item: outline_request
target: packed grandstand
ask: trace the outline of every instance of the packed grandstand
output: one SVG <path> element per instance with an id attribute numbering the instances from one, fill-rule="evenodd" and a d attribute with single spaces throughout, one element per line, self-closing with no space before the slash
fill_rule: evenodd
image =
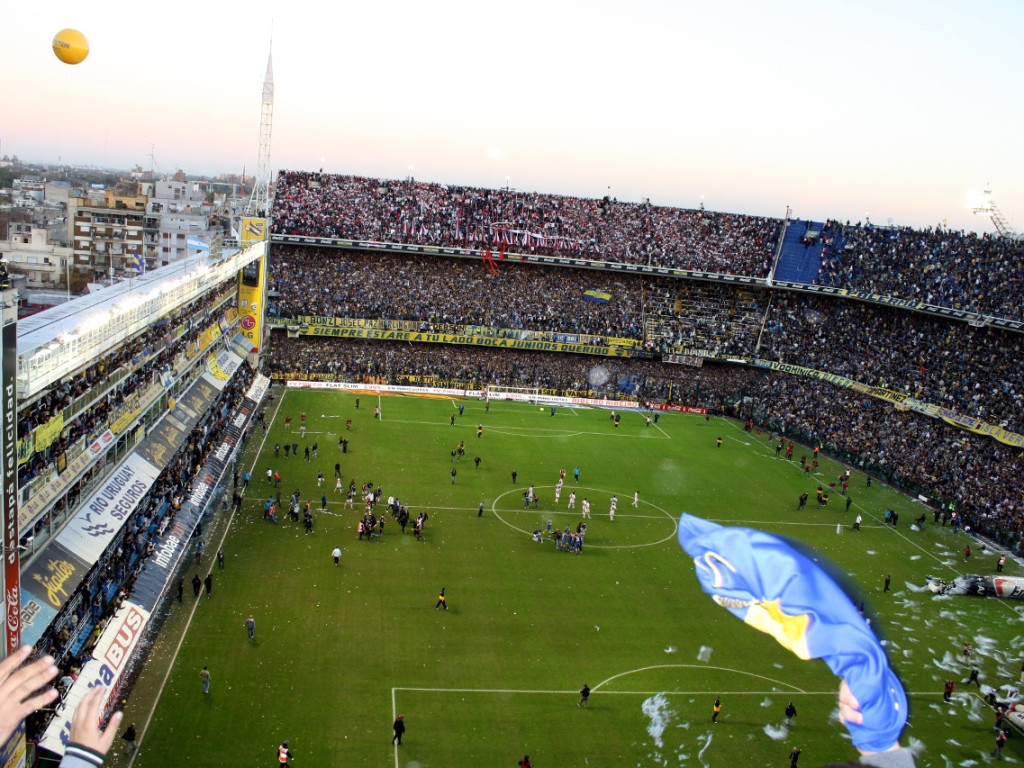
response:
<path id="1" fill-rule="evenodd" d="M 267 365 L 272 377 L 511 386 L 708 407 L 806 442 L 965 517 L 972 528 L 1020 551 L 1024 505 L 1013 480 L 1021 471 L 1023 374 L 1020 370 L 1024 253 L 1022 241 L 944 230 L 876 227 L 868 223 L 795 221 L 514 191 L 285 171 L 278 177 L 270 268 L 271 345 Z M 606 357 L 489 346 L 483 340 L 496 337 L 560 341 L 587 337 L 605 345 Z M 368 328 L 449 332 L 475 339 L 441 346 L 371 339 Z M 597 387 L 590 373 L 596 364 L 611 374 Z"/>
<path id="2" fill-rule="evenodd" d="M 1024 372 L 1020 368 L 1024 293 L 1024 246 L 1018 241 L 940 229 L 918 230 L 833 221 L 809 222 L 496 189 L 285 171 L 277 179 L 268 265 L 268 337 L 261 363 L 270 378 L 453 386 L 478 390 L 493 386 L 524 387 L 551 394 L 703 407 L 812 446 L 927 500 L 937 509 L 958 511 L 973 530 L 1018 553 L 1024 551 L 1024 503 L 1017 480 L 1022 469 Z M 143 329 L 81 370 L 58 378 L 19 405 L 20 483 L 25 500 L 33 500 L 115 421 L 125 419 L 124 398 L 146 388 L 183 390 L 211 337 L 230 337 L 237 320 L 232 285 L 222 284 Z M 256 372 L 242 364 L 173 448 L 161 454 L 161 473 L 88 573 L 83 573 L 58 610 L 36 622 L 36 642 L 70 672 L 88 658 L 99 625 L 109 618 L 192 493 L 210 450 L 244 400 Z M 98 461 L 38 507 L 22 533 L 24 546 L 36 548 L 72 517 L 109 471 Z"/>

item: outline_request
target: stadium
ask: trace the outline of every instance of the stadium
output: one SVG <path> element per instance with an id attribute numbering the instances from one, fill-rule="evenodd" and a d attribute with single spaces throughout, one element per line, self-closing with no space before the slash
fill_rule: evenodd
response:
<path id="1" fill-rule="evenodd" d="M 274 181 L 269 234 L 253 219 L 254 237 L 21 321 L 5 325 L 5 391 L 16 391 L 16 482 L 15 528 L 5 526 L 6 583 L 20 579 L 18 640 L 57 660 L 62 698 L 25 724 L 29 762 L 53 763 L 68 742 L 74 705 L 96 682 L 107 686 L 105 712 L 123 708 L 138 741 L 116 740 L 111 765 L 252 765 L 273 760 L 284 741 L 302 765 L 509 765 L 526 753 L 537 765 L 781 764 L 796 747 L 812 765 L 856 756 L 837 715 L 837 681 L 820 662 L 803 662 L 708 601 L 677 541 L 679 513 L 786 536 L 837 567 L 850 602 L 882 640 L 912 708 L 902 739 L 922 766 L 989 760 L 996 707 L 1019 696 L 1021 603 L 931 594 L 926 584 L 970 574 L 1021 576 L 1021 242 L 1009 238 L 834 221 L 785 220 L 628 202 L 282 170 Z M 408 729 L 396 744 L 391 727 L 400 714 Z M 583 685 L 592 690 L 587 709 L 576 705 Z M 800 714 L 787 727 L 787 702 Z"/>
<path id="2" fill-rule="evenodd" d="M 652 25 L 646 13 L 614 15 L 603 33 L 572 14 L 559 34 L 553 6 L 520 29 L 507 17 L 466 33 L 452 13 L 430 34 L 432 71 L 421 47 L 438 9 L 388 10 L 367 53 L 347 22 L 343 41 L 310 45 L 309 27 L 281 33 L 301 42 L 298 73 L 316 130 L 301 152 L 343 145 L 329 124 L 362 111 L 364 140 L 378 127 L 388 158 L 379 165 L 350 153 L 346 172 L 270 168 L 274 83 L 270 59 L 263 82 L 258 165 L 251 196 L 221 209 L 211 242 L 191 235 L 211 221 L 204 193 L 181 176 L 162 202 L 112 189 L 74 226 L 70 259 L 108 270 L 111 285 L 71 301 L 71 263 L 27 261 L 50 275 L 66 269 L 68 303 L 19 318 L 20 285 L 2 260 L 5 653 L 0 670 L 1 764 L 128 767 L 293 765 L 416 768 L 774 765 L 970 766 L 1023 758 L 1024 533 L 1022 379 L 1024 244 L 988 198 L 973 209 L 991 217 L 996 235 L 828 218 L 777 217 L 616 199 L 604 176 L 654 163 L 670 178 L 694 152 L 715 156 L 715 131 L 733 139 L 728 154 L 760 164 L 808 182 L 843 146 L 831 131 L 863 109 L 850 95 L 875 77 L 907 67 L 878 50 L 862 58 L 860 27 L 770 9 L 762 30 L 752 4 L 739 25 L 682 8 Z M 601 194 L 590 196 L 415 178 L 386 176 L 410 127 L 431 125 L 430 101 L 445 105 L 433 129 L 454 147 L 460 108 L 480 109 L 473 92 L 507 110 L 510 96 L 489 68 L 466 65 L 546 33 L 563 59 L 520 55 L 515 78 L 530 85 L 525 128 L 477 114 L 489 164 L 501 160 L 504 140 L 544 159 L 600 139 Z M 91 115 L 117 66 L 118 100 L 138 87 L 150 105 L 132 118 L 132 140 L 162 121 L 217 154 L 215 101 L 228 106 L 240 90 L 191 86 L 185 110 L 171 94 L 191 64 L 168 54 L 130 71 L 112 17 L 91 46 L 73 27 L 53 38 L 57 59 L 80 73 L 35 89 L 24 64 L 24 114 L 50 115 L 25 92 L 38 89 L 63 110 L 52 125 L 103 123 L 103 154 L 126 135 Z M 222 48 L 240 60 L 254 35 L 255 6 L 226 23 L 212 7 L 167 15 L 163 36 L 187 41 L 212 73 Z M 895 32 L 899 54 L 944 88 L 938 103 L 954 101 L 954 72 L 930 72 L 927 55 L 943 48 L 929 26 L 925 51 Z M 845 35 L 856 42 L 855 76 L 844 82 L 829 65 Z M 870 119 L 905 109 L 883 97 L 915 90 L 901 82 L 871 94 Z M 654 162 L 634 153 L 649 129 L 669 137 Z M 387 71 L 394 62 L 440 84 L 444 94 Z M 678 99 L 663 92 L 676 71 L 698 73 Z M 918 127 L 919 154 L 948 153 L 928 143 L 934 126 Z M 773 121 L 751 92 L 762 88 L 785 119 Z M 985 32 L 990 77 L 1001 47 Z M 47 182 L 30 178 L 24 196 L 46 196 Z M 697 57 L 658 63 L 658 47 Z M 374 76 L 337 87 L 372 60 Z M 763 151 L 740 132 L 757 124 Z M 873 151 L 866 123 L 855 141 Z M 633 36 L 647 49 L 623 57 Z M 157 74 L 172 61 L 173 88 Z"/>

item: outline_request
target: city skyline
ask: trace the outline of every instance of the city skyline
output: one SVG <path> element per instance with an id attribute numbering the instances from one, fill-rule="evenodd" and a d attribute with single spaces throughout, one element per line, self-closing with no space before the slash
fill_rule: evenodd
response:
<path id="1" fill-rule="evenodd" d="M 40 13 L 19 5 L 9 10 L 0 97 L 9 106 L 0 122 L 0 152 L 31 162 L 149 169 L 151 152 L 160 173 L 256 174 L 261 86 L 272 42 L 276 94 L 271 167 L 439 182 L 635 201 L 760 215 L 842 219 L 991 231 L 992 223 L 967 211 L 967 191 L 988 186 L 1012 227 L 1024 229 L 1023 157 L 1016 149 L 1024 124 L 1024 104 L 1015 75 L 1024 59 L 1013 37 L 1024 21 L 1024 6 L 1010 2 L 816 2 L 788 0 L 768 6 L 743 0 L 712 4 L 645 2 L 627 9 L 608 3 L 499 3 L 483 6 L 458 0 L 431 7 L 400 1 L 369 7 L 332 9 L 296 0 L 283 18 L 280 7 L 258 0 L 242 14 L 188 1 L 157 18 L 141 18 L 136 6 L 118 0 L 95 10 L 59 0 Z M 90 41 L 90 56 L 79 66 L 62 65 L 50 51 L 50 39 L 63 27 L 80 29 Z"/>

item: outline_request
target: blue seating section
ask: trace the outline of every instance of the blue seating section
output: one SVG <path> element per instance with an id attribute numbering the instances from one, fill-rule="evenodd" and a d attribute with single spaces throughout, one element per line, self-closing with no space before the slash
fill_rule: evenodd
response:
<path id="1" fill-rule="evenodd" d="M 822 222 L 814 222 L 795 219 L 791 221 L 787 228 L 774 277 L 778 280 L 811 284 L 815 282 L 822 265 L 822 254 L 824 246 L 822 235 L 826 225 Z M 818 235 L 811 244 L 804 243 L 808 232 L 817 232 Z"/>

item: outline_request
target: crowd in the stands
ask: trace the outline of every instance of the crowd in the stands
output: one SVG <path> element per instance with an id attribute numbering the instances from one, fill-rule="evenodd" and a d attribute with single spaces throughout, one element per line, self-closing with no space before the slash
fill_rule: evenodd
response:
<path id="1" fill-rule="evenodd" d="M 627 399 L 716 408 L 741 388 L 750 375 L 740 368 L 713 366 L 698 368 L 657 361 L 489 348 L 466 345 L 341 340 L 315 337 L 287 338 L 285 333 L 274 332 L 268 347 L 268 374 L 277 379 L 306 377 L 353 382 L 407 384 L 444 387 L 477 388 L 494 385 L 540 389 L 550 394 L 586 396 L 611 399 Z"/>
<path id="2" fill-rule="evenodd" d="M 271 263 L 271 313 L 291 320 L 303 315 L 416 321 L 616 336 L 651 342 L 661 351 L 704 351 L 720 357 L 763 358 L 843 376 L 867 385 L 887 388 L 1018 432 L 1024 429 L 1024 370 L 1015 362 L 1024 358 L 1024 337 L 1009 331 L 976 327 L 881 305 L 786 291 L 775 292 L 703 281 L 690 281 L 587 270 L 502 263 L 495 277 L 479 262 L 433 256 L 405 256 L 285 246 L 276 248 Z M 597 286 L 612 295 L 605 304 L 583 300 L 588 286 Z"/>
<path id="3" fill-rule="evenodd" d="M 406 180 L 390 180 L 282 170 L 277 180 L 272 229 L 273 233 L 558 256 L 767 278 L 784 223 L 779 219 L 623 202 L 607 198 L 583 198 L 504 189 L 485 189 Z M 1024 317 L 1024 240 L 938 228 L 884 227 L 828 221 L 820 234 L 825 249 L 816 283 L 1012 318 Z"/>
<path id="4" fill-rule="evenodd" d="M 230 413 L 236 410 L 253 379 L 254 371 L 245 363 L 220 394 L 216 403 L 190 432 L 182 447 L 164 468 L 145 497 L 141 500 L 122 530 L 71 595 L 36 646 L 52 656 L 61 670 L 58 687 L 65 693 L 89 658 L 108 621 L 131 591 L 135 580 L 146 559 L 160 546 L 165 532 L 191 491 L 194 478 L 210 454 L 221 446 L 221 436 L 231 421 L 220 417 L 226 407 Z M 42 712 L 29 721 L 30 737 L 38 739 L 52 712 Z M 212 553 L 202 565 L 206 570 L 212 568 Z"/>
<path id="5" fill-rule="evenodd" d="M 271 315 L 293 319 L 303 315 L 356 318 L 407 320 L 635 338 L 643 337 L 641 283 L 635 276 L 585 270 L 497 262 L 493 273 L 481 261 L 428 256 L 414 258 L 378 253 L 361 253 L 325 248 L 275 247 L 270 265 Z M 585 293 L 592 289 L 611 296 L 600 303 L 587 299 Z"/>
<path id="6" fill-rule="evenodd" d="M 778 291 L 773 298 L 759 352 L 760 357 L 847 377 L 861 383 L 893 390 L 1020 433 L 1024 428 L 1024 342 L 1023 334 L 948 321 L 880 305 Z"/>
<path id="7" fill-rule="evenodd" d="M 822 233 L 825 244 L 821 274 L 815 283 L 923 302 L 927 304 L 1019 319 L 1024 318 L 1024 240 L 938 228 L 918 230 L 906 227 L 880 227 L 831 221 Z"/>
<path id="8" fill-rule="evenodd" d="M 471 249 L 553 255 L 766 278 L 783 224 L 779 219 L 633 203 L 502 189 L 485 189 L 420 182 L 413 179 L 390 180 L 282 170 L 276 181 L 272 233 L 396 243 L 447 246 Z"/>
<path id="9" fill-rule="evenodd" d="M 61 412 L 78 404 L 79 409 L 65 419 L 60 434 L 49 446 L 41 447 L 33 445 L 31 454 L 19 468 L 19 482 L 22 486 L 54 466 L 57 458 L 79 443 L 97 434 L 130 395 L 144 390 L 160 377 L 186 349 L 193 349 L 201 332 L 224 314 L 229 304 L 213 309 L 218 296 L 209 295 L 194 305 L 183 309 L 159 327 L 151 327 L 134 339 L 97 360 L 88 368 L 54 383 L 40 396 L 19 408 L 18 423 L 20 440 Z"/>
<path id="10" fill-rule="evenodd" d="M 977 435 L 864 394 L 805 377 L 777 374 L 756 379 L 746 391 L 753 401 L 742 406 L 741 414 L 797 440 L 822 444 L 826 452 L 887 479 L 903 489 L 925 494 L 930 502 L 961 513 L 972 529 L 1019 551 L 1024 551 L 1024 499 L 1018 482 L 1024 463 L 1021 451 L 982 435 Z"/>

